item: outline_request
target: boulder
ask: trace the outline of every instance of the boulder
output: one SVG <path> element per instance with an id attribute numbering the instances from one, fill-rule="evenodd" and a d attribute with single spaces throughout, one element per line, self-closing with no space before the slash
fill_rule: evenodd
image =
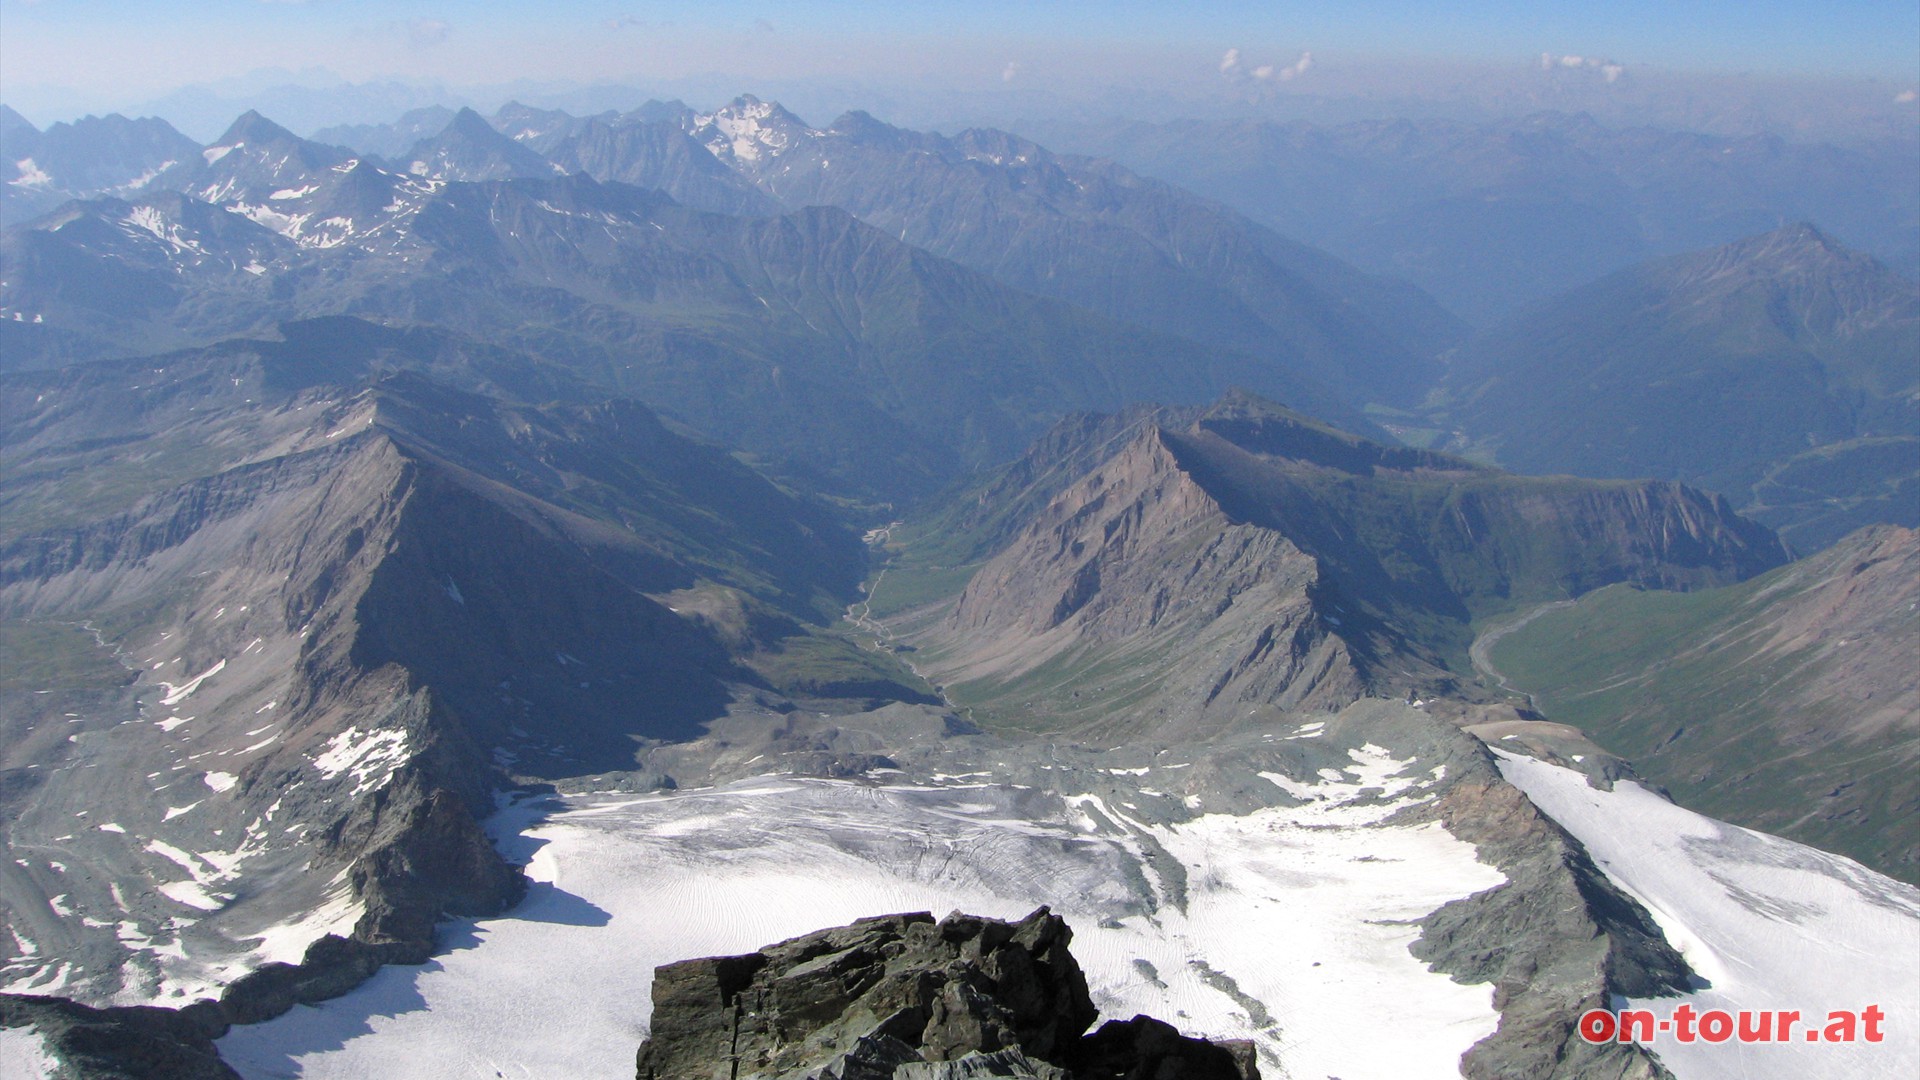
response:
<path id="1" fill-rule="evenodd" d="M 967 1080 L 996 1076 L 1040 1080 L 1253 1080 L 1259 1076 L 1251 1043 L 1194 1039 L 1148 1016 L 1109 1023 L 1090 1036 L 1086 1032 L 1097 1016 L 1082 972 L 1068 948 L 1073 933 L 1064 921 L 1043 906 L 1017 923 L 956 913 L 936 922 L 928 912 L 879 916 L 798 937 L 743 956 L 695 959 L 661 966 L 655 972 L 651 1034 L 637 1053 L 636 1080 Z"/>

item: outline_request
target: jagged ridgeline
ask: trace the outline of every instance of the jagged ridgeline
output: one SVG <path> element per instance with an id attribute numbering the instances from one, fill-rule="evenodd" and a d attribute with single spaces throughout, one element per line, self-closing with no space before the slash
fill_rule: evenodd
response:
<path id="1" fill-rule="evenodd" d="M 1477 621 L 1523 605 L 1573 597 L 1615 581 L 1675 590 L 1735 582 L 1785 561 L 1785 550 L 1769 530 L 1736 516 L 1723 499 L 1671 483 L 1516 476 L 1446 455 L 1369 442 L 1258 398 L 1234 394 L 1208 409 L 1067 420 L 1026 457 L 907 537 L 906 554 L 875 594 L 887 612 L 889 587 L 915 602 L 966 576 L 957 597 L 898 615 L 893 627 L 915 651 L 914 664 L 983 719 L 1102 737 L 1205 731 L 1268 716 L 1276 709 L 1337 707 L 1360 696 L 1478 697 L 1467 654 Z"/>
<path id="2" fill-rule="evenodd" d="M 529 108 L 424 112 L 388 129 L 305 140 L 251 112 L 203 148 L 156 122 L 111 118 L 38 131 L 8 112 L 0 279 L 0 681 L 0 968 L 18 989 L 74 1001 L 0 997 L 0 1026 L 34 1023 L 61 1052 L 219 1071 L 211 1041 L 234 1023 L 237 1053 L 280 1039 L 267 1019 L 348 992 L 384 963 L 425 961 L 442 917 L 502 912 L 544 873 L 521 918 L 562 897 L 620 932 L 693 926 L 745 876 L 764 915 L 766 871 L 889 911 L 903 886 L 1085 904 L 1106 1000 L 1207 1001 L 1276 1065 L 1302 1045 L 1266 1005 L 1352 989 L 1347 968 L 1388 970 L 1452 1021 L 1435 1059 L 1472 1075 L 1660 1075 L 1645 1048 L 1578 1044 L 1568 1019 L 1590 1004 L 1689 989 L 1689 968 L 1645 909 L 1502 772 L 1519 767 L 1546 789 L 1583 778 L 1486 749 L 1492 730 L 1607 787 L 1633 772 L 1576 733 L 1515 710 L 1484 655 L 1493 621 L 1558 600 L 1608 634 L 1615 597 L 1826 597 L 1842 569 L 1803 589 L 1776 534 L 1681 481 L 1525 476 L 1392 441 L 1374 421 L 1514 462 L 1523 433 L 1497 408 L 1524 365 L 1468 331 L 1418 289 L 1364 273 L 1179 189 L 999 132 L 914 133 L 854 112 L 821 129 L 746 97 L 706 115 L 672 103 L 584 118 Z M 664 980 L 650 1051 L 660 1074 L 712 1072 L 707 1036 L 735 1021 L 746 989 L 819 1026 L 750 1033 L 782 1068 L 843 1037 L 872 1037 L 839 1074 L 961 1076 L 967 1049 L 1036 1075 L 1126 1075 L 1160 1052 L 1248 1073 L 1248 1060 L 1141 1022 L 1093 1047 L 1070 978 L 998 1012 L 968 995 L 1034 966 L 1067 972 L 1064 928 L 1042 915 L 1019 925 L 903 918 L 790 941 Z M 1905 461 L 1901 371 L 1906 296 L 1814 240 L 1787 234 L 1682 275 L 1684 286 L 1762 265 L 1813 269 L 1784 305 L 1745 290 L 1661 342 L 1744 335 L 1756 304 L 1832 377 L 1819 407 L 1855 423 L 1807 429 L 1821 461 L 1721 474 L 1825 508 L 1782 522 L 1807 534 L 1888 513 Z M 1207 961 L 1242 954 L 1220 922 L 1300 923 L 1306 875 L 1329 927 L 1256 995 Z M 676 893 L 619 871 L 622 850 L 704 867 L 717 846 L 743 857 Z M 938 988 L 917 973 L 838 1022 L 824 1010 L 909 952 L 954 976 Z M 1239 831 L 1262 854 L 1278 828 L 1331 862 L 1233 879 Z M 638 1018 L 596 1001 L 591 1024 L 626 1045 Z M 500 852 L 530 853 L 540 813 L 554 829 L 547 858 L 524 873 Z M 1513 669 L 1573 698 L 1587 675 Z M 1421 889 L 1371 845 L 1408 843 Z M 185 1006 L 100 1014 L 72 1001 Z M 1561 364 L 1532 389 L 1559 409 Z M 1601 391 L 1645 373 L 1606 366 Z"/>
<path id="3" fill-rule="evenodd" d="M 915 679 L 812 630 L 837 612 L 865 566 L 859 538 L 824 507 L 776 487 L 717 447 L 677 434 L 633 401 L 525 406 L 448 388 L 407 372 L 342 383 L 357 365 L 338 352 L 316 372 L 297 336 L 131 362 L 107 362 L 0 377 L 7 472 L 0 486 L 0 629 L 10 659 L 4 679 L 8 841 L 17 851 L 52 843 L 94 869 L 77 883 L 38 859 L 13 910 L 51 912 L 45 897 L 64 894 L 81 910 L 121 910 L 108 894 L 138 897 L 120 925 L 47 919 L 32 935 L 71 959 L 58 985 L 91 998 L 216 992 L 247 961 L 296 960 L 307 939 L 329 930 L 426 948 L 440 910 L 491 910 L 512 896 L 512 874 L 477 828 L 504 776 L 570 776 L 630 767 L 640 745 L 696 735 L 739 686 L 916 699 Z M 195 961 L 144 950 L 172 938 L 177 903 L 206 913 L 185 929 Z M 543 375 L 495 355 L 477 367 L 512 385 L 544 386 Z M 438 340 L 375 335 L 384 348 L 432 356 Z M 186 852 L 228 852 L 210 863 Z"/>
<path id="4" fill-rule="evenodd" d="M 728 444 L 756 453 L 797 482 L 883 502 L 928 494 L 962 471 L 1007 461 L 1067 409 L 1113 410 L 1142 400 L 1198 404 L 1243 384 L 1369 431 L 1358 405 L 1377 398 L 1407 404 L 1434 378 L 1433 351 L 1460 338 L 1461 328 L 1416 290 L 1372 278 L 1193 196 L 1102 162 L 1062 157 L 998 132 L 971 132 L 951 140 L 890 128 L 858 113 L 820 131 L 767 104 L 745 99 L 706 117 L 660 109 L 582 120 L 510 107 L 495 123 L 464 111 L 388 165 L 363 154 L 301 138 L 250 112 L 205 150 L 159 161 L 139 183 L 84 189 L 77 178 L 47 185 L 74 198 L 9 231 L 0 248 L 0 300 L 7 367 L 40 367 L 269 334 L 284 321 L 346 314 L 397 326 L 435 325 L 528 354 L 608 391 L 636 397 Z"/>

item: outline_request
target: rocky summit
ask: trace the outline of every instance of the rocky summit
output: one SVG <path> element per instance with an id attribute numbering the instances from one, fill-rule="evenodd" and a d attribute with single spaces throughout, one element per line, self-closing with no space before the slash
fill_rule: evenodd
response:
<path id="1" fill-rule="evenodd" d="M 705 1080 L 712 1077 L 826 1080 L 958 1080 L 975 1077 L 1012 1077 L 1045 1080 L 1255 1080 L 1259 1075 L 1252 1043 L 1240 1040 L 1214 1042 L 1182 1035 L 1170 1025 L 1147 1016 L 1109 1022 L 1087 1035 L 1097 1013 L 1080 967 L 1068 949 L 1073 931 L 1044 905 L 1017 923 L 957 913 L 937 922 L 927 912 L 874 917 L 794 938 L 745 955 L 687 960 L 655 969 L 652 1032 L 637 1054 L 636 1080 Z"/>

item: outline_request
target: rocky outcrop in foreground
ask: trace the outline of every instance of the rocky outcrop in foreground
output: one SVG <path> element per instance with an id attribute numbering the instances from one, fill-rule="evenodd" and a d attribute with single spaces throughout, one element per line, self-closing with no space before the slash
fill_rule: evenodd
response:
<path id="1" fill-rule="evenodd" d="M 1097 1016 L 1083 974 L 1067 948 L 1073 933 L 1043 906 L 1017 923 L 955 913 L 937 922 L 927 913 L 880 916 L 805 935 L 746 955 L 688 960 L 656 968 L 651 1035 L 638 1051 L 636 1080 L 708 1080 L 716 1076 L 794 1080 L 961 1080 L 978 1076 L 1044 1080 L 1258 1080 L 1253 1044 L 1190 1038 L 1150 1016 L 1109 1022 L 1090 1035 L 1085 1032 Z"/>

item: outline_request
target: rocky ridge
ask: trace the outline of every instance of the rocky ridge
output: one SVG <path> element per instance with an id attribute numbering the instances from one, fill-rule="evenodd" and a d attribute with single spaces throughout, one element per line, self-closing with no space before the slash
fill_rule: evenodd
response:
<path id="1" fill-rule="evenodd" d="M 1441 426 L 1459 429 L 1512 469 L 1602 477 L 1649 476 L 1672 478 L 1722 493 L 1750 517 L 1777 529 L 1801 551 L 1814 551 L 1869 523 L 1920 524 L 1920 384 L 1913 358 L 1920 353 L 1920 286 L 1870 256 L 1845 248 L 1811 225 L 1799 223 L 1712 249 L 1645 263 L 1555 297 L 1478 336 L 1454 354 L 1440 395 Z"/>
<path id="2" fill-rule="evenodd" d="M 497 913 L 517 902 L 525 886 L 478 825 L 511 780 L 631 766 L 637 740 L 679 737 L 741 684 L 769 691 L 767 679 L 733 660 L 703 617 L 678 614 L 647 594 L 691 587 L 750 599 L 755 635 L 795 635 L 821 596 L 837 597 L 859 554 L 855 537 L 717 450 L 676 435 L 632 403 L 518 408 L 402 375 L 344 387 L 280 366 L 281 357 L 240 349 L 173 357 L 130 391 L 113 365 L 16 376 L 0 389 L 11 461 L 0 525 L 0 632 L 23 664 L 0 684 L 7 867 L 0 891 L 14 936 L 0 956 L 11 990 L 41 999 L 60 992 L 101 1010 L 58 1030 L 116 1030 L 137 1045 L 179 1026 L 199 1039 L 349 990 L 385 963 L 420 963 L 433 953 L 440 918 Z M 111 1007 L 135 1000 L 187 1005 L 178 1024 Z M 158 494 L 131 447 L 157 447 L 170 473 Z M 112 427 L 121 437 L 103 449 L 93 433 Z M 74 483 L 84 497 L 48 497 Z"/>
<path id="3" fill-rule="evenodd" d="M 684 961 L 659 967 L 655 975 L 651 1029 L 636 1058 L 636 1080 L 702 1080 L 720 1074 L 742 1079 L 779 1077 L 814 1080 L 951 1080 L 987 1076 L 1066 1080 L 1179 1077 L 1195 1080 L 1255 1080 L 1260 1075 L 1251 1043 L 1186 1037 L 1164 1022 L 1140 1015 L 1085 1033 L 1097 1015 L 1083 975 L 1068 948 L 1073 931 L 1043 906 L 1017 923 L 954 913 L 937 922 L 927 913 L 877 916 L 769 946 L 753 954 Z"/>
<path id="4" fill-rule="evenodd" d="M 1055 729 L 1108 735 L 1210 731 L 1279 709 L 1334 708 L 1363 696 L 1477 696 L 1466 659 L 1470 620 L 1532 602 L 1576 595 L 1618 580 L 1675 589 L 1727 583 L 1780 563 L 1786 552 L 1768 531 L 1736 517 L 1723 501 L 1676 485 L 1517 477 L 1442 454 L 1388 447 L 1336 431 L 1269 402 L 1237 394 L 1189 420 L 1175 413 L 1141 415 L 1126 438 L 1076 419 L 1066 429 L 1112 452 L 1027 515 L 1024 527 L 976 571 L 950 607 L 899 622 L 919 667 L 983 717 L 1040 714 Z M 1037 497 L 995 485 L 988 494 L 1032 505 Z M 1015 466 L 1011 472 L 1056 474 L 1046 466 Z M 1042 442 L 1042 455 L 1077 456 Z M 982 528 L 1010 532 L 987 513 Z"/>

